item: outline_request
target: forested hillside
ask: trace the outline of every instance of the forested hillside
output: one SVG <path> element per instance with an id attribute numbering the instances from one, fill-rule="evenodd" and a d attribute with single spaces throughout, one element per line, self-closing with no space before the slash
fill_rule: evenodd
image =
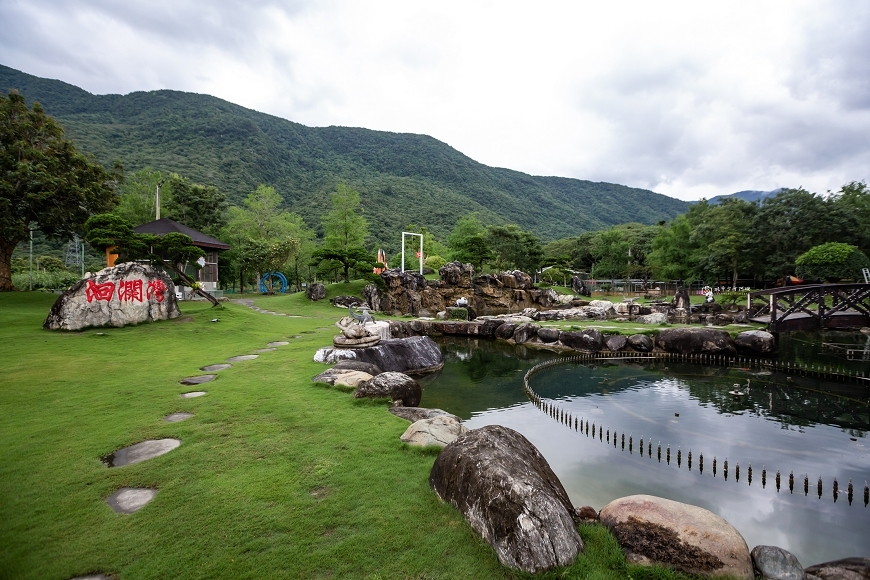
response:
<path id="1" fill-rule="evenodd" d="M 410 223 L 424 226 L 443 240 L 461 216 L 477 211 L 483 224 L 515 223 L 546 241 L 626 222 L 657 223 L 685 212 L 689 204 L 651 191 L 618 185 L 555 177 L 540 177 L 480 164 L 442 142 L 426 135 L 400 134 L 345 127 L 310 127 L 247 109 L 211 96 L 165 90 L 117 95 L 94 95 L 67 83 L 35 77 L 0 65 L 0 91 L 18 90 L 29 102 L 38 101 L 62 124 L 79 149 L 90 153 L 107 166 L 118 158 L 128 172 L 147 167 L 180 174 L 200 183 L 217 185 L 235 205 L 262 183 L 276 187 L 288 209 L 299 213 L 312 227 L 319 228 L 320 217 L 328 207 L 328 195 L 341 180 L 360 192 L 373 243 L 389 248 L 398 247 L 399 232 Z"/>

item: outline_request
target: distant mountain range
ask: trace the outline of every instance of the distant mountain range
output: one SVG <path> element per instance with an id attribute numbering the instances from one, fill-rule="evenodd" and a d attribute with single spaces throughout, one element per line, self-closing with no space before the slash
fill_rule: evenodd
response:
<path id="1" fill-rule="evenodd" d="M 40 78 L 0 65 L 0 91 L 18 90 L 30 102 L 39 101 L 50 114 L 58 119 L 80 150 L 91 153 L 106 166 L 119 158 L 128 172 L 146 167 L 178 173 L 195 181 L 218 186 L 235 205 L 262 183 L 273 186 L 283 195 L 288 210 L 299 212 L 312 227 L 319 228 L 320 217 L 330 207 L 329 195 L 342 180 L 359 191 L 374 243 L 389 249 L 398 248 L 401 230 L 411 223 L 426 227 L 443 240 L 461 216 L 476 211 L 484 224 L 516 223 L 547 241 L 626 222 L 655 223 L 687 211 L 689 203 L 649 191 L 615 184 L 558 177 L 541 177 L 484 165 L 430 136 L 345 127 L 310 127 L 248 109 L 211 96 L 167 90 L 116 95 L 94 95 L 62 81 Z"/>
<path id="2" fill-rule="evenodd" d="M 770 191 L 750 190 L 741 191 L 731 194 L 716 196 L 708 200 L 711 204 L 717 203 L 726 198 L 738 198 L 747 201 L 759 201 L 765 198 L 774 196 L 785 188 L 778 188 Z"/>

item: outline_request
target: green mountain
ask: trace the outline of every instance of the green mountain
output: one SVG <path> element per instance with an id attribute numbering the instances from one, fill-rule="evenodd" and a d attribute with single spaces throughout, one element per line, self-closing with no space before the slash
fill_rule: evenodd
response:
<path id="1" fill-rule="evenodd" d="M 685 212 L 689 204 L 651 191 L 614 184 L 555 177 L 541 177 L 483 165 L 428 135 L 394 133 L 347 127 L 310 127 L 248 109 L 211 96 L 166 90 L 118 95 L 94 95 L 64 82 L 40 78 L 0 65 L 0 90 L 17 89 L 30 102 L 39 101 L 49 114 L 57 118 L 79 149 L 90 153 L 107 166 L 119 158 L 128 172 L 147 167 L 179 173 L 195 181 L 218 186 L 236 205 L 261 182 L 275 187 L 284 197 L 288 210 L 299 212 L 312 227 L 319 227 L 320 217 L 330 205 L 329 194 L 341 180 L 360 192 L 364 211 L 374 243 L 393 250 L 399 247 L 400 232 L 410 223 L 426 227 L 443 240 L 461 215 L 477 211 L 485 224 L 515 223 L 547 241 L 627 222 L 655 223 Z"/>

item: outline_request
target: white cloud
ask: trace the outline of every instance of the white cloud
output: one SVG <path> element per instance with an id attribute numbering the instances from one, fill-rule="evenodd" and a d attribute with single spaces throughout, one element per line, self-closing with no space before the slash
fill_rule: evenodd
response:
<path id="1" fill-rule="evenodd" d="M 432 135 L 483 163 L 535 173 L 624 183 L 687 199 L 738 191 L 802 185 L 816 191 L 835 189 L 848 180 L 870 178 L 870 69 L 864 48 L 870 23 L 870 5 L 848 2 L 793 1 L 704 4 L 693 2 L 546 3 L 462 2 L 231 2 L 202 4 L 182 0 L 120 5 L 109 0 L 0 2 L 0 62 L 30 73 L 64 80 L 96 93 L 168 88 L 210 94 L 307 125 L 345 125 Z"/>

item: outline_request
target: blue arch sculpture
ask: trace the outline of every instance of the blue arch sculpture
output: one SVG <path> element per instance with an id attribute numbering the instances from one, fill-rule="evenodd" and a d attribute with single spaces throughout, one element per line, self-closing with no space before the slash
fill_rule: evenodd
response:
<path id="1" fill-rule="evenodd" d="M 267 281 L 272 277 L 272 290 L 276 292 L 285 293 L 289 285 L 285 276 L 280 272 L 265 272 L 260 279 L 260 289 L 262 293 L 268 292 Z"/>

